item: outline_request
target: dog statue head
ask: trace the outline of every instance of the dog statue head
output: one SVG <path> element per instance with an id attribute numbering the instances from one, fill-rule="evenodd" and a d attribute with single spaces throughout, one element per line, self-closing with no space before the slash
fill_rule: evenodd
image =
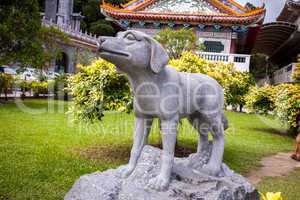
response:
<path id="1" fill-rule="evenodd" d="M 155 73 L 159 73 L 167 64 L 169 59 L 168 55 L 161 45 L 155 40 L 149 36 L 143 33 L 138 31 L 129 30 L 124 32 L 119 32 L 116 37 L 100 37 L 98 45 L 100 57 L 114 64 L 122 71 L 126 72 L 135 71 L 143 69 L 150 70 Z"/>

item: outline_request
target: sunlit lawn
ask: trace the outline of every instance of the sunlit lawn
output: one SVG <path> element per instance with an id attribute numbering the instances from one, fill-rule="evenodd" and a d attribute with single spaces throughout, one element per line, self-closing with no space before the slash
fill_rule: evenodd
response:
<path id="1" fill-rule="evenodd" d="M 134 118 L 132 114 L 112 112 L 107 112 L 101 122 L 91 126 L 72 122 L 64 113 L 67 107 L 67 103 L 60 101 L 51 101 L 49 105 L 47 100 L 26 100 L 24 105 L 18 102 L 18 106 L 14 103 L 0 105 L 0 200 L 22 200 L 29 199 L 48 200 L 61 199 L 79 176 L 99 170 L 100 171 L 126 163 L 131 143 Z M 258 166 L 261 157 L 281 151 L 288 151 L 293 149 L 293 139 L 277 134 L 279 130 L 270 127 L 280 127 L 279 123 L 271 119 L 240 113 L 226 112 L 230 122 L 230 127 L 226 132 L 226 139 L 225 162 L 233 169 L 243 174 Z M 185 120 L 180 128 L 178 147 L 196 149 L 196 134 Z M 153 144 L 160 144 L 157 123 L 149 141 Z"/>

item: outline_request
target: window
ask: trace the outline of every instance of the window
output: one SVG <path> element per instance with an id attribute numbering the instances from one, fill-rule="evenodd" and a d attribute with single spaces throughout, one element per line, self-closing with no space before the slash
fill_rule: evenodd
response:
<path id="1" fill-rule="evenodd" d="M 203 51 L 208 52 L 222 53 L 220 52 L 224 51 L 224 45 L 219 41 L 206 41 L 204 42 L 205 50 Z"/>

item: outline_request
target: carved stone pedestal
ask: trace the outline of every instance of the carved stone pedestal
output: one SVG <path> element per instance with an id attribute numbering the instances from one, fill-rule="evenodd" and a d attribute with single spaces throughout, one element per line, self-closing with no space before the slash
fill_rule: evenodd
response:
<path id="1" fill-rule="evenodd" d="M 200 158 L 195 155 L 185 158 L 176 158 L 172 176 L 172 180 L 167 191 L 158 192 L 147 188 L 148 181 L 159 173 L 161 162 L 160 158 L 161 150 L 150 146 L 145 146 L 135 171 L 126 179 L 119 178 L 117 169 L 85 175 L 80 178 L 66 195 L 64 200 L 259 200 L 259 195 L 253 186 L 242 176 L 234 173 L 224 164 L 218 177 L 213 177 L 202 174 L 197 170 L 207 161 L 210 154 L 210 150 Z"/>

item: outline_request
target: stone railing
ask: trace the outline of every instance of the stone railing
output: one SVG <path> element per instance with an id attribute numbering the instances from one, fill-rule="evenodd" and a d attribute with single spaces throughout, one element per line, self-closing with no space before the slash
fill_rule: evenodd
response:
<path id="1" fill-rule="evenodd" d="M 228 63 L 233 63 L 235 68 L 240 71 L 247 72 L 249 71 L 250 61 L 251 56 L 250 55 L 242 54 L 232 54 L 220 53 L 204 52 L 198 51 L 197 54 L 204 59 L 212 61 Z"/>
<path id="2" fill-rule="evenodd" d="M 71 24 L 70 26 L 57 24 L 55 23 L 51 20 L 46 20 L 44 17 L 42 20 L 42 25 L 46 27 L 54 27 L 58 29 L 66 34 L 72 38 L 88 43 L 91 45 L 96 46 L 97 44 L 98 38 L 96 35 L 88 34 L 87 32 L 83 32 L 82 30 L 79 31 L 72 29 Z"/>

